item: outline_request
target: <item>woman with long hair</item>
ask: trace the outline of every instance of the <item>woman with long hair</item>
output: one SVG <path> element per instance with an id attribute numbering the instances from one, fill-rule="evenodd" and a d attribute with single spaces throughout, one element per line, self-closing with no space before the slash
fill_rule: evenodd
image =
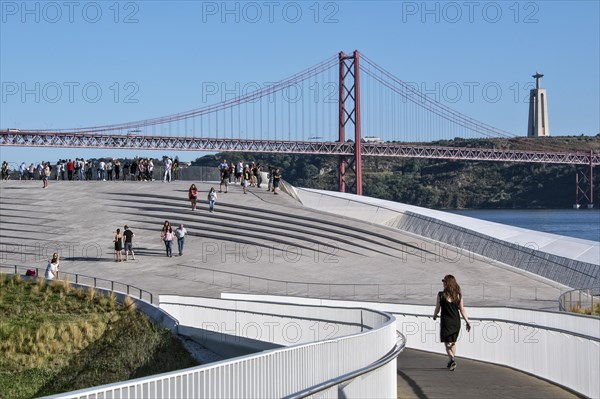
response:
<path id="1" fill-rule="evenodd" d="M 45 273 L 45 278 L 48 280 L 53 280 L 58 278 L 59 260 L 59 255 L 58 253 L 54 253 L 52 258 L 51 260 L 48 264 Z"/>
<path id="2" fill-rule="evenodd" d="M 465 319 L 467 332 L 469 332 L 471 327 L 464 307 L 463 299 L 460 288 L 454 276 L 450 275 L 446 275 L 442 280 L 444 289 L 438 293 L 433 319 L 436 320 L 441 308 L 440 339 L 444 344 L 449 360 L 447 366 L 453 372 L 457 366 L 455 359 L 456 353 L 456 343 L 460 330 L 460 314 Z"/>
<path id="3" fill-rule="evenodd" d="M 121 262 L 122 260 L 122 253 L 123 245 L 122 247 L 123 239 L 123 235 L 120 230 L 121 229 L 117 228 L 114 239 L 115 251 L 115 262 Z"/>
<path id="4" fill-rule="evenodd" d="M 163 231 L 162 238 L 165 244 L 166 254 L 168 257 L 172 257 L 172 243 L 174 238 L 174 234 L 171 226 L 170 225 Z"/>
<path id="5" fill-rule="evenodd" d="M 191 203 L 191 207 L 193 211 L 194 210 L 196 209 L 196 204 L 197 200 L 198 190 L 194 183 L 192 184 L 189 189 L 188 192 L 188 197 Z"/>

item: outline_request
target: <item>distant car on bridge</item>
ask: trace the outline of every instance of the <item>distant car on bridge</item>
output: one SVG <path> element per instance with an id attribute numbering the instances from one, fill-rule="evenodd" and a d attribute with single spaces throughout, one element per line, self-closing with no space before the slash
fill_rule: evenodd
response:
<path id="1" fill-rule="evenodd" d="M 380 143 L 384 143 L 384 142 L 381 138 L 373 136 L 366 136 L 361 139 L 362 142 L 367 143 L 372 143 L 376 144 Z"/>

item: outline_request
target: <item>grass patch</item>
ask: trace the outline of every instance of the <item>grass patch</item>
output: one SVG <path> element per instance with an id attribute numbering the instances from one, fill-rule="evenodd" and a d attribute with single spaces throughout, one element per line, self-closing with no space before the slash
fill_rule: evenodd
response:
<path id="1" fill-rule="evenodd" d="M 570 312 L 575 313 L 589 315 L 596 316 L 600 316 L 600 303 L 596 303 L 593 307 L 582 307 L 578 305 L 573 305 L 569 310 Z"/>
<path id="2" fill-rule="evenodd" d="M 53 281 L 47 285 L 44 279 L 28 282 L 17 276 L 11 278 L 0 274 L 0 374 L 0 398 L 29 398 L 54 394 L 191 367 L 198 364 L 183 347 L 180 341 L 167 330 L 152 324 L 146 316 L 135 312 L 134 302 L 129 298 L 123 306 L 117 303 L 115 294 L 105 296 L 95 290 L 74 289 L 68 281 Z"/>

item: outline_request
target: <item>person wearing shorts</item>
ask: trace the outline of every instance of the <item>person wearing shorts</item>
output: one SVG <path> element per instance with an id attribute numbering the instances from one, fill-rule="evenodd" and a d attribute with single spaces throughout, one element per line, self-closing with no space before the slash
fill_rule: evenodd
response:
<path id="1" fill-rule="evenodd" d="M 132 257 L 133 260 L 135 260 L 134 253 L 132 249 L 132 241 L 135 234 L 129 229 L 127 225 L 125 225 L 123 235 L 124 239 L 125 261 L 129 260 L 128 259 L 128 254 L 130 253 Z"/>

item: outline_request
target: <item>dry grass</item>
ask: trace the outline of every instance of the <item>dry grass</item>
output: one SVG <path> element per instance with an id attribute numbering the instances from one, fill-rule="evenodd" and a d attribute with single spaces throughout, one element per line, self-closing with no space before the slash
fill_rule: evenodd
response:
<path id="1" fill-rule="evenodd" d="M 130 312 L 134 312 L 136 309 L 136 304 L 134 300 L 129 296 L 126 296 L 123 301 L 123 306 L 126 310 Z"/>
<path id="2" fill-rule="evenodd" d="M 98 291 L 95 289 L 90 287 L 90 288 L 87 289 L 86 294 L 86 298 L 88 302 L 93 302 L 96 298 L 98 294 Z"/>
<path id="3" fill-rule="evenodd" d="M 188 354 L 171 341 L 177 341 L 167 332 L 152 325 L 145 317 L 135 312 L 135 302 L 126 296 L 123 307 L 119 305 L 115 294 L 102 295 L 95 289 L 74 288 L 67 280 L 47 282 L 41 278 L 24 281 L 20 276 L 8 277 L 0 273 L 0 398 L 28 398 L 48 395 L 187 367 L 195 364 Z"/>
<path id="4" fill-rule="evenodd" d="M 591 315 L 596 316 L 600 316 L 600 302 L 598 303 L 592 307 L 583 307 L 580 305 L 572 305 L 569 310 L 570 312 L 580 314 Z"/>

